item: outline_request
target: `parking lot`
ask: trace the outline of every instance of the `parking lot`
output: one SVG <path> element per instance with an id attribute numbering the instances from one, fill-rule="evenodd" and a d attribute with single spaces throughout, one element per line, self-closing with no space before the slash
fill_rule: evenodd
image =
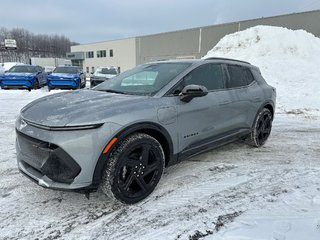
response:
<path id="1" fill-rule="evenodd" d="M 128 206 L 111 203 L 100 191 L 91 194 L 89 199 L 80 193 L 55 191 L 40 187 L 19 173 L 16 163 L 15 148 L 15 134 L 14 123 L 20 109 L 29 102 L 39 97 L 58 92 L 54 90 L 49 93 L 44 89 L 30 91 L 12 91 L 0 90 L 0 152 L 0 208 L 1 216 L 0 223 L 1 239 L 152 239 L 197 239 L 201 236 L 205 236 L 209 239 L 226 239 L 241 235 L 245 229 L 245 236 L 255 236 L 262 232 L 271 238 L 284 236 L 288 239 L 302 228 L 304 233 L 310 233 L 310 239 L 319 234 L 320 192 L 319 172 L 320 168 L 320 118 L 307 112 L 286 114 L 279 112 L 275 118 L 272 135 L 265 146 L 258 149 L 249 147 L 240 141 L 195 157 L 167 169 L 159 185 L 150 197 L 136 205 Z"/>

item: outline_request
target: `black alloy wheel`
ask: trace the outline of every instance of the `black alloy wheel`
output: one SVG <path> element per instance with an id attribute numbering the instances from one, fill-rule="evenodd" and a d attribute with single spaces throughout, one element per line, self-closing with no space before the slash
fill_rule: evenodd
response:
<path id="1" fill-rule="evenodd" d="M 272 115 L 269 109 L 264 108 L 258 115 L 255 121 L 254 125 L 253 130 L 248 140 L 250 144 L 256 147 L 259 147 L 265 144 L 271 132 L 272 126 Z"/>
<path id="2" fill-rule="evenodd" d="M 104 193 L 110 197 L 118 200 L 124 203 L 131 204 L 138 202 L 147 197 L 154 189 L 158 183 L 163 172 L 165 158 L 164 157 L 163 149 L 158 141 L 149 135 L 141 133 L 136 133 L 129 136 L 126 139 L 119 143 L 118 147 L 112 152 L 106 166 L 101 186 Z"/>

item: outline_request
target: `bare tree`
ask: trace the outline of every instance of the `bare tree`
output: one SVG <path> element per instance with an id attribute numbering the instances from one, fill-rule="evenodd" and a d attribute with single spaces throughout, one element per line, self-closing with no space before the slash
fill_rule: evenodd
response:
<path id="1" fill-rule="evenodd" d="M 31 57 L 50 57 L 63 58 L 67 55 L 65 54 L 70 51 L 70 46 L 79 44 L 78 43 L 69 41 L 71 40 L 63 35 L 34 34 L 27 30 L 22 28 L 16 28 L 9 30 L 3 27 L 0 30 L 0 62 L 15 61 L 20 62 L 29 63 Z M 17 50 L 6 50 L 4 47 L 4 39 L 15 39 L 17 43 Z"/>

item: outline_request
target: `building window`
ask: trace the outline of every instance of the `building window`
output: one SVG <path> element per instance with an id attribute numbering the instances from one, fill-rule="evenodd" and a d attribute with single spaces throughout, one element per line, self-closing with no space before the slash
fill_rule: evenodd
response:
<path id="1" fill-rule="evenodd" d="M 92 75 L 95 71 L 95 66 L 94 68 L 93 66 L 91 70 L 92 70 L 91 73 L 92 71 Z"/>
<path id="2" fill-rule="evenodd" d="M 101 58 L 106 57 L 106 50 L 101 50 L 97 51 L 97 58 Z"/>
<path id="3" fill-rule="evenodd" d="M 92 51 L 88 51 L 90 52 L 86 52 L 86 58 L 94 58 L 94 52 Z"/>
<path id="4" fill-rule="evenodd" d="M 86 67 L 86 73 L 89 73 L 89 67 Z"/>
<path id="5" fill-rule="evenodd" d="M 110 57 L 113 57 L 113 49 L 110 49 L 109 52 Z"/>

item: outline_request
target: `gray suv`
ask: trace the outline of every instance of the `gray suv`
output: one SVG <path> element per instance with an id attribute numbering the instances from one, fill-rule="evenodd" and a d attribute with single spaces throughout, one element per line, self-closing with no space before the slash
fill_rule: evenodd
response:
<path id="1" fill-rule="evenodd" d="M 16 122 L 17 139 L 16 144 L 18 164 L 20 171 L 43 187 L 58 189 L 96 190 L 99 186 L 104 193 L 112 199 L 129 204 L 135 203 L 145 198 L 154 190 L 160 179 L 164 168 L 191 156 L 239 139 L 245 139 L 251 146 L 260 147 L 266 142 L 271 131 L 274 114 L 276 95 L 275 89 L 266 83 L 258 68 L 246 62 L 220 58 L 212 58 L 204 60 L 181 60 L 163 61 L 144 64 L 123 73 L 99 85 L 91 90 L 78 90 L 54 94 L 36 100 L 24 107 Z"/>
<path id="2" fill-rule="evenodd" d="M 119 74 L 118 69 L 114 67 L 98 67 L 95 72 L 91 75 L 90 80 L 90 88 L 94 87 L 99 84 L 109 79 L 114 77 Z"/>

